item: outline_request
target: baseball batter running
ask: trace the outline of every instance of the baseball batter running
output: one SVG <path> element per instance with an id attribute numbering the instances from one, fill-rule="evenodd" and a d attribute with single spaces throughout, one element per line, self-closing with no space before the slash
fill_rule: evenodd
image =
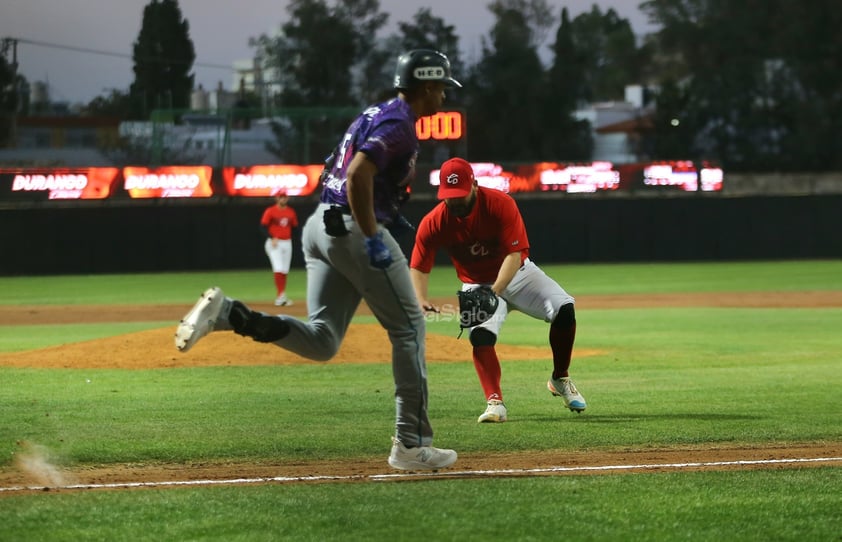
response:
<path id="1" fill-rule="evenodd" d="M 286 286 L 292 255 L 292 230 L 299 225 L 297 214 L 294 209 L 288 206 L 288 195 L 285 189 L 279 189 L 275 195 L 275 204 L 265 209 L 261 218 L 260 223 L 267 237 L 263 247 L 269 259 L 273 273 L 276 290 L 276 297 L 274 302 L 275 306 L 288 306 L 293 304 L 286 294 Z"/>
<path id="2" fill-rule="evenodd" d="M 518 310 L 532 317 L 549 322 L 549 342 L 553 357 L 553 372 L 546 385 L 552 395 L 560 397 L 571 411 L 582 412 L 586 407 L 585 401 L 569 377 L 569 370 L 576 329 L 574 298 L 529 259 L 529 243 L 522 217 L 514 200 L 505 192 L 478 186 L 470 163 L 460 158 L 453 158 L 445 162 L 440 169 L 439 204 L 420 221 L 411 258 L 410 273 L 419 303 L 424 310 L 440 312 L 428 299 L 428 281 L 437 250 L 446 250 L 462 283 L 462 292 L 486 290 L 493 299 L 488 319 L 470 328 L 473 362 L 486 398 L 486 410 L 478 417 L 478 422 L 504 422 L 508 419 L 501 388 L 501 369 L 495 346 L 501 328 L 509 311 Z M 460 316 L 466 313 L 465 307 L 460 307 Z"/>
<path id="3" fill-rule="evenodd" d="M 327 361 L 336 354 L 359 303 L 363 298 L 387 333 L 392 345 L 392 369 L 395 387 L 396 427 L 388 463 L 399 470 L 436 469 L 451 466 L 457 459 L 456 451 L 432 447 L 433 431 L 428 415 L 428 397 L 425 349 L 426 321 L 414 293 L 405 257 L 389 228 L 406 222 L 398 212 L 408 193 L 419 149 L 415 128 L 417 118 L 437 113 L 443 102 L 446 87 L 462 87 L 451 75 L 450 60 L 438 51 L 422 49 L 409 51 L 398 58 L 394 81 L 397 97 L 369 107 L 354 120 L 327 161 L 322 182 L 321 202 L 303 226 L 302 244 L 307 270 L 307 322 L 285 315 L 273 316 L 254 311 L 238 300 L 225 296 L 219 288 L 209 288 L 179 324 L 175 336 L 176 347 L 184 353 L 211 331 L 232 329 L 235 333 L 278 346 L 312 360 Z"/>

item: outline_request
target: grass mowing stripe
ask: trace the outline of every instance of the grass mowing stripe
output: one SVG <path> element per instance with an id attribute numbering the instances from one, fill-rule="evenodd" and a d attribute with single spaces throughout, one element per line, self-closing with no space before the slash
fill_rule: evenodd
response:
<path id="1" fill-rule="evenodd" d="M 636 293 L 793 291 L 824 290 L 842 290 L 842 260 L 816 260 L 812 261 L 796 261 L 706 262 L 558 265 L 541 266 L 545 271 L 558 280 L 574 295 Z"/>
<path id="2" fill-rule="evenodd" d="M 166 327 L 175 328 L 175 323 L 167 321 L 154 321 L 152 322 L 94 323 L 12 326 L 0 326 L 0 353 L 33 350 L 56 345 L 100 339 L 135 332 Z"/>
<path id="3" fill-rule="evenodd" d="M 0 517 L 5 533 L 14 538 L 62 540 L 95 539 L 169 540 L 180 539 L 268 540 L 415 540 L 421 533 L 430 540 L 485 540 L 490 539 L 557 540 L 561 516 L 567 538 L 578 540 L 633 540 L 654 541 L 691 540 L 833 540 L 842 529 L 838 492 L 842 479 L 842 470 L 835 468 L 643 474 L 467 480 L 439 480 L 434 483 L 275 485 L 113 492 L 102 492 L 4 497 Z"/>
<path id="4" fill-rule="evenodd" d="M 3 369 L 0 402 L 5 408 L 0 433 L 0 465 L 9 463 L 19 440 L 28 440 L 49 447 L 63 464 L 147 462 L 321 460 L 350 457 L 379 458 L 388 447 L 393 424 L 393 385 L 388 365 L 312 365 L 273 367 L 228 367 L 132 371 Z M 829 361 L 785 365 L 756 363 L 749 367 L 738 364 L 711 370 L 680 360 L 649 365 L 642 362 L 618 361 L 602 356 L 580 365 L 576 378 L 590 405 L 585 415 L 571 414 L 543 388 L 550 366 L 545 360 L 514 360 L 503 362 L 505 399 L 511 415 L 510 423 L 491 427 L 474 421 L 485 405 L 471 363 L 430 364 L 430 414 L 436 430 L 436 442 L 467 452 L 499 452 L 694 445 L 709 442 L 750 445 L 786 441 L 832 440 L 838 437 L 837 388 L 827 375 L 835 366 Z M 811 408 L 785 408 L 785 404 L 802 405 L 808 399 Z M 342 387 L 326 386 L 324 382 L 342 382 Z M 797 379 L 799 386 L 781 385 Z"/>
<path id="5" fill-rule="evenodd" d="M 713 262 L 609 264 L 541 264 L 544 271 L 557 280 L 573 295 L 639 293 L 759 291 L 779 291 L 842 290 L 842 260 L 747 262 Z M 207 286 L 216 285 L 237 298 L 247 300 L 274 299 L 274 288 L 268 270 L 251 270 L 175 273 L 121 274 L 22 277 L 0 277 L 0 305 L 29 304 L 73 304 L 180 303 L 191 304 Z M 454 296 L 459 284 L 451 266 L 438 266 L 430 276 L 429 292 L 432 297 Z M 292 269 L 289 275 L 288 292 L 293 298 L 304 299 L 306 276 L 304 269 Z"/>

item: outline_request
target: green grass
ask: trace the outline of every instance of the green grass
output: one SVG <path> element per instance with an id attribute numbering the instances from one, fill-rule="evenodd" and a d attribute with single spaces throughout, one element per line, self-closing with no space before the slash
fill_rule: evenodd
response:
<path id="1" fill-rule="evenodd" d="M 274 292 L 271 271 L 234 271 L 189 273 L 123 274 L 20 277 L 0 277 L 0 305 L 127 304 L 192 303 L 206 287 L 214 285 L 236 289 L 238 297 L 245 299 L 272 299 Z M 290 294 L 300 296 L 305 290 L 303 270 L 293 270 L 290 275 Z"/>
<path id="2" fill-rule="evenodd" d="M 842 260 L 818 260 L 810 261 L 635 264 L 571 265 L 542 265 L 542 269 L 557 280 L 574 295 L 639 293 L 842 290 Z M 264 270 L 194 273 L 176 273 L 18 277 L 0 277 L 0 305 L 59 304 L 192 303 L 204 288 L 216 284 L 240 299 L 251 300 L 272 299 L 274 292 L 271 274 Z M 432 296 L 453 295 L 459 284 L 451 267 L 435 269 L 430 278 L 430 292 Z M 301 269 L 292 269 L 289 278 L 289 293 L 296 298 L 302 298 L 306 289 L 305 272 Z"/>
<path id="3" fill-rule="evenodd" d="M 841 469 L 827 468 L 783 471 L 705 472 L 483 480 L 443 480 L 421 483 L 330 484 L 285 486 L 228 487 L 31 496 L 1 500 L 0 516 L 6 533 L 26 533 L 30 540 L 302 540 L 430 540 L 453 541 L 513 540 L 638 541 L 690 540 L 697 541 L 742 540 L 751 541 L 788 540 L 809 541 L 836 540 L 842 529 L 838 490 L 842 483 Z"/>
<path id="4" fill-rule="evenodd" d="M 113 539 L 340 540 L 513 540 L 836 540 L 842 530 L 842 472 L 838 467 L 724 472 L 687 472 L 479 480 L 163 489 L 128 492 L 52 492 L 38 495 L 0 494 L 0 539 L 41 540 Z M 469 454 L 539 450 L 567 452 L 712 446 L 779 446 L 815 442 L 841 443 L 839 390 L 842 386 L 842 308 L 786 309 L 695 307 L 578 310 L 577 350 L 601 353 L 574 359 L 573 375 L 590 406 L 582 416 L 567 412 L 542 388 L 551 368 L 550 360 L 503 359 L 503 386 L 511 421 L 500 425 L 481 425 L 474 422 L 484 406 L 465 336 L 466 363 L 429 364 L 431 406 L 437 444 Z M 181 368 L 156 370 L 22 369 L 0 367 L 0 470 L 9 469 L 20 440 L 46 447 L 54 464 L 70 467 L 117 464 L 264 462 L 274 464 L 316 460 L 385 459 L 395 415 L 389 365 L 312 363 L 298 366 Z M 574 295 L 706 291 L 842 290 L 842 261 L 699 264 L 554 266 L 545 268 Z M 0 279 L 0 312 L 3 304 L 192 303 L 203 287 L 215 283 L 245 299 L 265 299 L 266 272 L 254 272 Z M 143 322 L 128 324 L 0 327 L 0 352 L 40 347 L 173 324 Z M 506 322 L 500 342 L 545 347 L 547 325 L 515 313 Z M 458 285 L 451 269 L 442 267 L 431 275 L 432 296 L 452 295 Z M 453 322 L 429 322 L 429 332 L 457 335 Z M 303 296 L 304 276 L 299 271 L 289 282 Z"/>
<path id="5" fill-rule="evenodd" d="M 472 364 L 430 364 L 431 408 L 441 438 L 462 444 L 464 451 L 604 447 L 635 447 L 716 442 L 748 443 L 832 439 L 838 436 L 838 397 L 833 392 L 842 382 L 837 352 L 842 351 L 842 309 L 696 309 L 582 310 L 577 348 L 605 353 L 576 359 L 572 370 L 591 406 L 587 416 L 559 416 L 559 407 L 542 388 L 551 366 L 548 360 L 503 360 L 505 397 L 514 420 L 506 426 L 510 439 L 499 440 L 471 418 L 483 406 Z M 381 454 L 390 430 L 391 374 L 385 365 L 312 364 L 290 367 L 226 367 L 135 371 L 76 369 L 70 370 L 2 369 L 6 386 L 0 389 L 0 403 L 8 405 L 5 422 L 18 430 L 0 441 L 0 458 L 9 461 L 17 440 L 31 440 L 47 445 L 70 462 L 105 462 L 219 460 L 247 460 L 335 458 L 348 454 L 348 441 L 361 457 Z M 519 344 L 545 346 L 546 326 L 521 315 L 512 315 L 503 334 Z M 547 439 L 541 427 L 547 423 L 564 423 L 564 439 Z M 255 427 L 265 429 L 266 437 L 234 436 Z M 781 404 L 810 404 L 809 408 L 782 409 Z M 125 437 L 147 445 L 124 448 Z M 322 383 L 343 382 L 340 390 Z M 344 407 L 337 412 L 337 399 Z"/>
<path id="6" fill-rule="evenodd" d="M 724 292 L 842 290 L 842 260 L 819 260 L 815 261 L 736 262 L 698 263 L 656 263 L 593 265 L 545 266 L 547 273 L 563 283 L 573 295 L 628 293 Z"/>
<path id="7" fill-rule="evenodd" d="M 172 326 L 172 322 L 153 321 L 153 322 L 88 323 L 82 324 L 6 326 L 0 326 L 0 353 L 33 350 L 50 346 L 93 340 L 151 329 Z"/>

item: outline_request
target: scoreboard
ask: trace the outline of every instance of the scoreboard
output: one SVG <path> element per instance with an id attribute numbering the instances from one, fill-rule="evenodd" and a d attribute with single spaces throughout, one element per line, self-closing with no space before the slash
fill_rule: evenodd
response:
<path id="1" fill-rule="evenodd" d="M 419 118 L 416 122 L 416 134 L 420 143 L 421 153 L 419 157 L 420 162 L 439 164 L 450 157 L 467 157 L 467 131 L 466 116 L 464 110 L 455 109 L 455 110 L 440 111 L 436 114 Z"/>

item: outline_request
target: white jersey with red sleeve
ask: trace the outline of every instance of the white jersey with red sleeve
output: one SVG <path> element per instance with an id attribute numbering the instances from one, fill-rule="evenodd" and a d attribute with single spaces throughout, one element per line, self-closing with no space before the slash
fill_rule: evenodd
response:
<path id="1" fill-rule="evenodd" d="M 522 217 L 513 198 L 503 192 L 490 188 L 478 187 L 477 200 L 470 214 L 465 217 L 458 217 L 450 213 L 445 203 L 441 202 L 422 219 L 419 225 L 411 258 L 410 267 L 426 273 L 430 272 L 434 264 L 436 252 L 441 248 L 447 251 L 455 268 L 458 278 L 464 283 L 482 284 L 494 282 L 505 257 L 512 252 L 521 252 L 521 263 L 529 256 L 529 243 Z"/>

